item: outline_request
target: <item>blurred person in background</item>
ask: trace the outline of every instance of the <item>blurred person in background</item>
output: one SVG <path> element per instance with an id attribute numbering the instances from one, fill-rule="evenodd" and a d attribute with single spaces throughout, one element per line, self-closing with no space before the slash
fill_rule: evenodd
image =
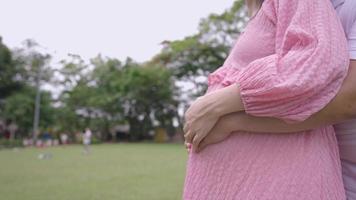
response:
<path id="1" fill-rule="evenodd" d="M 68 135 L 64 132 L 63 131 L 60 135 L 60 140 L 62 145 L 67 145 L 68 143 Z"/>
<path id="2" fill-rule="evenodd" d="M 84 149 L 83 153 L 85 154 L 89 154 L 91 150 L 90 149 L 91 140 L 92 134 L 91 130 L 88 128 L 86 128 L 83 132 L 83 136 L 82 140 L 83 140 Z"/>

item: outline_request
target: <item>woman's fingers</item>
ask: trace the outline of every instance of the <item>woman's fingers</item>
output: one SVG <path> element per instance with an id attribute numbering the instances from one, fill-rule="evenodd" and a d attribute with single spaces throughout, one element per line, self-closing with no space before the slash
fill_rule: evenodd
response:
<path id="1" fill-rule="evenodd" d="M 191 144 L 186 142 L 184 142 L 185 147 L 188 149 L 192 148 L 191 147 Z"/>
<path id="2" fill-rule="evenodd" d="M 191 149 L 191 144 L 189 143 L 184 142 L 186 149 L 188 152 L 189 153 Z"/>
<path id="3" fill-rule="evenodd" d="M 193 141 L 193 139 L 195 135 L 196 134 L 191 131 L 189 129 L 188 131 L 185 135 L 184 138 L 185 136 L 185 142 L 188 143 L 192 143 Z"/>
<path id="4" fill-rule="evenodd" d="M 188 132 L 189 128 L 188 127 L 188 123 L 184 123 L 183 132 L 186 133 Z"/>
<path id="5" fill-rule="evenodd" d="M 195 135 L 193 139 L 192 146 L 192 147 L 195 152 L 197 152 L 198 148 L 198 147 L 200 143 L 204 138 L 200 135 Z"/>
<path id="6" fill-rule="evenodd" d="M 206 139 L 203 139 L 199 145 L 197 149 L 197 153 L 201 152 L 204 148 L 205 150 L 205 148 L 208 144 Z"/>
<path id="7" fill-rule="evenodd" d="M 189 133 L 188 123 L 184 123 L 183 129 L 184 135 L 185 141 L 187 137 L 188 137 Z"/>

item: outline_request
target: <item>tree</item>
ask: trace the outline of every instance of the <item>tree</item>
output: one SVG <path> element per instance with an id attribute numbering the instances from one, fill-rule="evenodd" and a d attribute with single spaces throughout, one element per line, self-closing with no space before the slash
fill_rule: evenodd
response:
<path id="1" fill-rule="evenodd" d="M 81 128 L 95 125 L 94 128 L 101 133 L 102 139 L 106 139 L 110 128 L 117 124 L 128 123 L 131 129 L 130 131 L 133 140 L 143 139 L 148 137 L 148 132 L 156 126 L 172 126 L 172 117 L 176 112 L 176 108 L 177 102 L 173 100 L 173 84 L 170 71 L 163 67 L 157 66 L 142 65 L 135 62 L 128 58 L 124 63 L 116 59 L 104 58 L 99 56 L 91 60 L 90 67 L 92 69 L 83 74 L 82 78 L 76 81 L 76 85 L 70 90 L 63 93 L 62 97 L 63 107 L 69 108 L 74 111 L 77 120 L 83 123 L 76 124 Z M 78 67 L 72 66 L 75 70 Z"/>
<path id="2" fill-rule="evenodd" d="M 39 45 L 34 40 L 26 40 L 23 47 L 11 51 L 0 42 L 0 103 L 3 102 L 3 108 L 0 114 L 15 120 L 28 131 L 34 108 L 34 90 L 38 88 L 37 96 L 42 93 L 41 108 L 40 112 L 42 116 L 40 123 L 41 128 L 52 126 L 61 131 L 68 131 L 73 133 L 90 126 L 94 131 L 99 132 L 102 139 L 106 139 L 111 128 L 116 125 L 125 123 L 130 125 L 132 140 L 149 138 L 148 133 L 158 127 L 162 127 L 168 130 L 173 130 L 175 126 L 182 124 L 183 111 L 194 97 L 203 95 L 207 87 L 207 75 L 222 65 L 235 41 L 241 32 L 247 19 L 247 12 L 241 0 L 237 0 L 232 7 L 221 14 L 213 14 L 201 20 L 198 29 L 198 33 L 187 37 L 181 40 L 169 41 L 164 41 L 162 51 L 148 62 L 144 63 L 138 63 L 129 58 L 123 61 L 112 58 L 103 57 L 100 55 L 86 62 L 78 55 L 69 55 L 69 59 L 60 62 L 61 66 L 58 70 L 50 67 L 49 62 L 51 57 L 42 51 Z M 51 95 L 43 90 L 44 84 L 56 89 L 60 94 L 58 99 L 53 103 Z M 16 107 L 23 100 L 23 105 Z M 22 114 L 25 119 L 19 119 Z"/>
<path id="3" fill-rule="evenodd" d="M 232 8 L 219 15 L 215 14 L 211 14 L 208 18 L 203 19 L 200 23 L 198 33 L 192 36 L 187 37 L 182 40 L 170 41 L 164 41 L 163 43 L 164 47 L 161 52 L 150 61 L 150 63 L 159 63 L 171 69 L 176 80 L 191 82 L 198 88 L 202 85 L 196 78 L 203 77 L 207 77 L 208 74 L 222 65 L 235 41 L 238 36 L 241 32 L 247 20 L 247 12 L 245 7 L 243 7 L 243 1 L 240 0 L 235 2 Z M 200 90 L 196 90 L 195 96 L 200 96 L 206 88 L 202 87 Z M 206 80 L 202 84 L 206 86 Z"/>
<path id="4" fill-rule="evenodd" d="M 48 54 L 41 53 L 37 48 L 40 46 L 33 40 L 26 40 L 24 43 L 26 47 L 17 51 L 18 59 L 27 69 L 26 73 L 27 77 L 27 83 L 30 85 L 34 85 L 36 91 L 34 108 L 33 125 L 33 139 L 37 139 L 37 135 L 39 134 L 40 112 L 41 113 L 40 109 L 41 105 L 41 88 L 44 81 L 49 81 L 52 76 L 53 71 L 48 64 L 51 58 L 52 57 Z"/>
<path id="5" fill-rule="evenodd" d="M 28 136 L 32 129 L 33 117 L 34 113 L 34 109 L 36 90 L 34 87 L 26 86 L 21 89 L 5 99 L 3 115 L 8 119 L 15 121 L 19 125 L 20 131 L 23 135 Z M 41 102 L 41 113 L 42 117 L 40 121 L 40 127 L 43 129 L 53 126 L 54 122 L 54 114 L 55 110 L 52 105 L 51 93 L 47 92 L 43 92 Z"/>
<path id="6" fill-rule="evenodd" d="M 0 36 L 0 103 L 8 96 L 13 92 L 20 89 L 23 85 L 23 83 L 21 79 L 21 77 L 23 73 L 23 69 L 18 64 L 17 66 L 15 61 L 14 61 L 12 53 L 8 47 L 2 43 L 2 40 Z"/>
<path id="7" fill-rule="evenodd" d="M 113 87 L 120 71 L 119 70 L 121 64 L 119 60 L 109 58 L 105 59 L 100 56 L 93 58 L 89 64 L 85 63 L 79 56 L 72 55 L 70 61 L 62 61 L 63 67 L 59 70 L 58 70 L 62 77 L 62 81 L 58 82 L 64 86 L 64 90 L 60 98 L 61 106 L 62 110 L 67 110 L 69 117 L 74 120 L 67 122 L 64 120 L 59 120 L 62 122 L 61 129 L 67 129 L 72 131 L 84 129 L 86 127 L 92 127 L 103 134 L 101 134 L 102 139 L 106 139 L 110 127 L 118 117 L 120 114 L 120 108 L 117 102 L 117 89 Z M 61 112 L 62 119 L 66 119 L 64 112 Z"/>
<path id="8" fill-rule="evenodd" d="M 172 75 L 177 86 L 179 86 L 177 91 L 175 93 L 175 99 L 181 103 L 178 105 L 180 111 L 185 110 L 188 106 L 191 100 L 204 94 L 207 88 L 207 76 L 223 64 L 228 55 L 230 50 L 244 27 L 248 18 L 247 15 L 247 9 L 245 8 L 242 0 L 237 0 L 230 9 L 221 14 L 212 14 L 200 22 L 199 26 L 199 30 L 197 34 L 187 37 L 182 40 L 170 41 L 162 41 L 163 47 L 162 51 L 149 62 L 150 65 L 159 64 L 165 66 L 172 71 Z M 180 113 L 180 124 L 182 124 L 182 119 L 183 113 Z"/>
<path id="9" fill-rule="evenodd" d="M 52 107 L 51 100 L 51 96 L 49 92 L 43 92 L 44 96 L 42 102 L 45 106 L 40 110 L 41 101 L 40 96 L 41 88 L 42 84 L 49 83 L 53 71 L 48 64 L 51 55 L 43 53 L 38 49 L 39 45 L 33 40 L 26 40 L 23 47 L 16 49 L 11 52 L 8 48 L 1 43 L 0 46 L 0 69 L 3 71 L 0 74 L 0 82 L 3 81 L 7 83 L 1 83 L 0 88 L 0 95 L 3 99 L 1 116 L 5 118 L 14 120 L 20 127 L 23 131 L 28 132 L 31 126 L 30 126 L 29 121 L 34 121 L 34 130 L 40 125 L 43 127 L 49 126 L 52 118 L 49 113 Z M 40 121 L 39 116 L 40 113 L 44 114 L 44 119 Z"/>
<path id="10" fill-rule="evenodd" d="M 174 86 L 170 71 L 161 66 L 151 66 L 147 65 L 141 67 L 132 63 L 127 63 L 122 78 L 120 79 L 120 83 L 122 95 L 121 94 L 120 102 L 125 112 L 125 116 L 129 123 L 132 136 L 136 139 L 142 139 L 149 136 L 146 134 L 155 127 L 161 126 L 166 127 L 172 126 L 174 116 L 177 111 L 177 103 L 173 97 Z"/>

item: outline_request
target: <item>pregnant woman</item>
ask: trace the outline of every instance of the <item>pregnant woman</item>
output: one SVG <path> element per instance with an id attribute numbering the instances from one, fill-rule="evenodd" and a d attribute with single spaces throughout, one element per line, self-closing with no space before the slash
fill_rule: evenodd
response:
<path id="1" fill-rule="evenodd" d="M 278 118 L 290 123 L 303 121 L 326 106 L 334 98 L 346 75 L 349 59 L 346 40 L 341 24 L 330 0 L 265 0 L 258 11 L 250 21 L 222 66 L 209 76 L 207 93 L 196 100 L 186 112 L 186 123 L 184 130 L 188 141 L 193 141 L 194 146 L 189 156 L 183 199 L 239 199 L 243 200 L 260 199 L 285 200 L 289 199 L 318 200 L 345 200 L 345 192 L 342 184 L 340 161 L 335 134 L 331 125 L 309 131 L 287 134 L 237 132 L 222 142 L 210 146 L 200 153 L 195 153 L 197 144 L 201 142 L 222 116 L 232 113 L 242 111 L 254 116 Z M 251 1 L 247 0 L 249 6 L 259 6 Z"/>
<path id="2" fill-rule="evenodd" d="M 356 119 L 351 119 L 356 117 L 356 1 L 352 0 L 331 0 L 331 1 L 341 20 L 348 42 L 350 58 L 349 73 L 336 97 L 324 108 L 313 116 L 302 122 L 293 125 L 284 123 L 283 121 L 271 118 L 258 118 L 241 113 L 232 113 L 219 118 L 219 121 L 199 145 L 198 152 L 210 144 L 221 142 L 233 132 L 238 134 L 238 131 L 269 132 L 287 133 L 292 132 L 310 130 L 325 125 L 330 124 L 343 123 L 335 125 L 335 129 L 339 145 L 343 177 L 346 194 L 348 200 L 356 200 Z"/>

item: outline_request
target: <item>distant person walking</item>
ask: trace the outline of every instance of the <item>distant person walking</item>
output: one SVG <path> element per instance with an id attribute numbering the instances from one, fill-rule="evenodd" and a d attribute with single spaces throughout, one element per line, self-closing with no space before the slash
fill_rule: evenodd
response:
<path id="1" fill-rule="evenodd" d="M 62 146 L 63 145 L 67 145 L 68 143 L 68 135 L 67 134 L 63 132 L 63 133 L 60 134 L 60 138 Z"/>
<path id="2" fill-rule="evenodd" d="M 90 152 L 90 146 L 92 134 L 91 130 L 88 128 L 86 128 L 83 133 L 83 138 L 84 152 L 82 153 L 87 154 L 91 153 Z"/>

